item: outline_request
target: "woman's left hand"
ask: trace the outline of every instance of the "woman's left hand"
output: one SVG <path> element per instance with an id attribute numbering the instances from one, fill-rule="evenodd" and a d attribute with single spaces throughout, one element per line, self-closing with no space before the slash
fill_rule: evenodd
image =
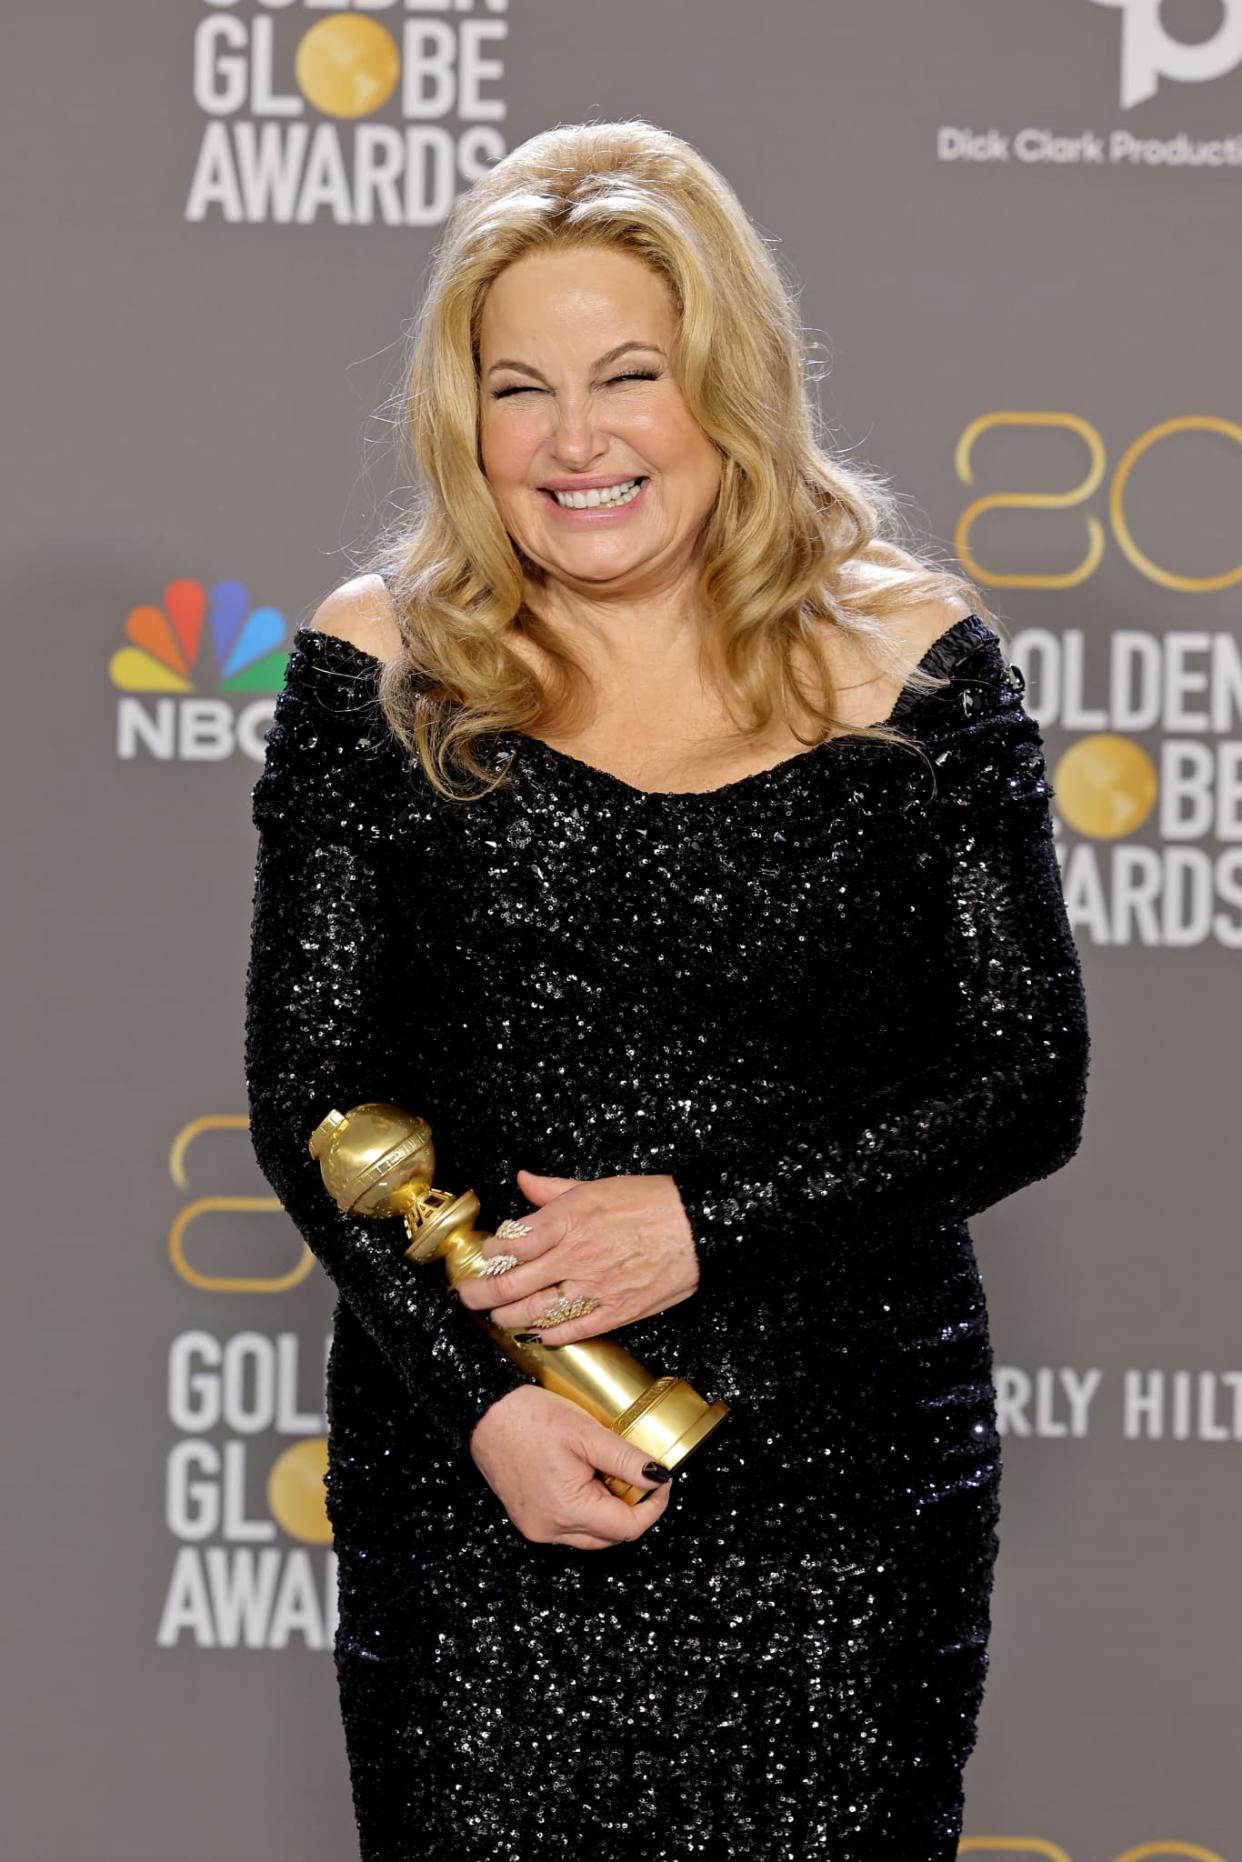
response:
<path id="1" fill-rule="evenodd" d="M 620 1175 L 591 1180 L 543 1176 L 519 1169 L 519 1189 L 537 1208 L 521 1218 L 530 1231 L 512 1238 L 491 1236 L 483 1247 L 484 1256 L 517 1255 L 519 1264 L 500 1274 L 458 1281 L 456 1290 L 467 1308 L 488 1311 L 495 1324 L 512 1331 L 535 1330 L 551 1345 L 573 1344 L 657 1313 L 691 1296 L 698 1286 L 699 1268 L 693 1236 L 675 1181 L 671 1175 Z M 599 1302 L 589 1313 L 550 1327 L 539 1323 L 563 1294 L 571 1301 L 592 1297 Z"/>

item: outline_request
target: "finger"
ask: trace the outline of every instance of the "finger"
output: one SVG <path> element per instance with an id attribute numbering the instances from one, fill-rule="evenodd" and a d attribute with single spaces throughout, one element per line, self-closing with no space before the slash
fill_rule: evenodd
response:
<path id="1" fill-rule="evenodd" d="M 620 1477 L 632 1485 L 647 1490 L 657 1486 L 667 1486 L 671 1481 L 671 1472 L 649 1456 L 647 1452 L 602 1424 L 596 1424 L 588 1433 L 583 1443 L 583 1453 L 592 1466 L 604 1475 Z"/>
<path id="2" fill-rule="evenodd" d="M 611 1493 L 600 1480 L 594 1483 L 598 1497 L 591 1508 L 587 1523 L 591 1530 L 608 1537 L 612 1543 L 630 1542 L 639 1537 L 655 1523 L 668 1507 L 671 1497 L 671 1485 L 649 1489 L 649 1497 L 633 1504 Z"/>
<path id="3" fill-rule="evenodd" d="M 530 1299 L 491 1306 L 492 1322 L 513 1331 L 538 1330 L 552 1343 L 573 1342 L 560 1336 L 576 1325 L 579 1336 L 596 1337 L 606 1327 L 600 1316 L 605 1303 L 597 1295 L 591 1295 L 580 1281 L 558 1281 L 544 1286 Z M 557 1316 L 563 1294 L 571 1302 L 584 1298 L 594 1298 L 597 1304 L 573 1319 L 561 1318 L 557 1324 L 543 1323 L 550 1316 Z"/>
<path id="4" fill-rule="evenodd" d="M 562 1276 L 556 1270 L 556 1261 L 548 1257 L 520 1264 L 504 1273 L 493 1276 L 472 1275 L 457 1282 L 457 1290 L 464 1303 L 473 1310 L 489 1310 L 498 1324 L 516 1327 L 517 1319 L 495 1317 L 501 1309 L 516 1313 L 519 1302 L 524 1302 L 522 1324 L 556 1303 L 560 1296 L 556 1284 Z"/>
<path id="5" fill-rule="evenodd" d="M 570 1233 L 570 1223 L 555 1211 L 545 1215 L 533 1209 L 525 1235 L 488 1235 L 479 1247 L 479 1266 L 474 1270 L 479 1274 L 481 1268 L 501 1255 L 518 1258 L 518 1266 L 524 1266 L 530 1261 L 539 1261 Z M 485 1275 L 486 1279 L 503 1279 L 503 1274 Z M 510 1274 L 517 1271 L 508 1267 Z"/>
<path id="6" fill-rule="evenodd" d="M 505 1328 L 523 1331 L 528 1329 L 539 1334 L 540 1341 L 550 1347 L 567 1346 L 599 1338 L 614 1328 L 620 1321 L 609 1317 L 608 1303 L 601 1299 L 600 1304 L 590 1312 L 574 1320 L 566 1320 L 554 1326 L 541 1325 L 532 1321 L 511 1328 L 509 1321 L 501 1321 Z M 554 1305 L 558 1295 L 553 1294 L 548 1303 Z M 546 1309 L 541 1305 L 537 1308 L 537 1315 Z"/>
<path id="7" fill-rule="evenodd" d="M 486 1261 L 500 1256 L 516 1256 L 519 1263 L 538 1258 L 561 1238 L 564 1226 L 557 1217 L 549 1216 L 539 1221 L 533 1212 L 528 1233 L 513 1235 L 492 1234 L 483 1242 L 480 1252 Z"/>
<path id="8" fill-rule="evenodd" d="M 560 1535 L 552 1542 L 591 1551 L 609 1549 L 616 1541 L 601 1538 L 595 1535 L 584 1533 L 569 1533 Z"/>
<path id="9" fill-rule="evenodd" d="M 610 1298 L 600 1295 L 600 1305 L 575 1320 L 566 1320 L 554 1326 L 541 1326 L 536 1322 L 543 1312 L 556 1304 L 559 1297 L 559 1289 L 549 1289 L 532 1303 L 532 1317 L 520 1321 L 499 1317 L 499 1308 L 492 1311 L 493 1320 L 505 1328 L 520 1331 L 529 1329 L 540 1333 L 542 1341 L 550 1346 L 570 1345 L 594 1339 L 622 1325 L 629 1325 L 665 1310 L 664 1306 L 649 1303 L 640 1308 L 630 1308 L 620 1315 Z M 567 1284 L 572 1296 L 575 1285 L 582 1285 L 571 1280 Z"/>
<path id="10" fill-rule="evenodd" d="M 672 1502 L 673 1488 L 671 1484 L 654 1489 L 644 1501 L 626 1507 L 629 1518 L 629 1538 L 634 1539 L 642 1535 L 662 1516 Z"/>

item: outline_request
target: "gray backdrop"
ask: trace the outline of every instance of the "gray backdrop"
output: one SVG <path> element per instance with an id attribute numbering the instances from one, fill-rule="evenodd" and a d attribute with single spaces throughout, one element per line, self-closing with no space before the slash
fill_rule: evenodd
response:
<path id="1" fill-rule="evenodd" d="M 254 845 L 248 804 L 288 634 L 351 566 L 395 492 L 384 405 L 447 200 L 496 155 L 555 122 L 642 114 L 688 138 L 729 176 L 764 233 L 777 237 L 830 374 L 819 392 L 834 437 L 892 474 L 926 527 L 990 592 L 1048 737 L 1069 901 L 1087 975 L 1095 1047 L 1086 1142 L 1071 1166 L 974 1223 L 991 1303 L 1006 1445 L 990 1691 L 968 1776 L 967 1851 L 1101 1862 L 1140 1856 L 1242 1857 L 1237 1777 L 1237 1455 L 1242 1423 L 1235 1174 L 1242 920 L 1237 367 L 1242 7 L 1238 0 L 835 0 L 523 0 L 505 5 L 129 0 L 125 8 L 49 3 L 20 7 L 5 28 L 6 551 L 11 1083 L 7 1295 L 6 1852 L 27 1862 L 182 1862 L 356 1855 L 331 1659 L 333 1571 L 322 1511 L 322 1375 L 332 1291 L 256 1173 L 245 1133 L 241 1014 Z M 357 116 L 318 76 L 341 48 L 361 55 Z"/>

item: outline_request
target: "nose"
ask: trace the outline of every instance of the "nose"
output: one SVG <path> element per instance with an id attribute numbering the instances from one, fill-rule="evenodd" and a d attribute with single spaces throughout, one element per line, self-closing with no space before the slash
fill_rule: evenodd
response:
<path id="1" fill-rule="evenodd" d="M 552 456 L 569 471 L 585 471 L 607 451 L 607 438 L 598 431 L 589 396 L 559 402 L 551 442 Z"/>

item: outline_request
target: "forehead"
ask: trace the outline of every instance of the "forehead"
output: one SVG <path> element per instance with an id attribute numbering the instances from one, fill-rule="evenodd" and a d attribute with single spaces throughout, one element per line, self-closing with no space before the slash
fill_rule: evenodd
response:
<path id="1" fill-rule="evenodd" d="M 519 339 L 576 347 L 579 336 L 586 348 L 595 337 L 658 341 L 669 336 L 674 322 L 673 299 L 663 279 L 648 265 L 631 253 L 608 248 L 587 247 L 524 254 L 499 273 L 486 294 L 480 324 L 480 344 L 486 350 L 496 351 L 502 343 Z"/>

